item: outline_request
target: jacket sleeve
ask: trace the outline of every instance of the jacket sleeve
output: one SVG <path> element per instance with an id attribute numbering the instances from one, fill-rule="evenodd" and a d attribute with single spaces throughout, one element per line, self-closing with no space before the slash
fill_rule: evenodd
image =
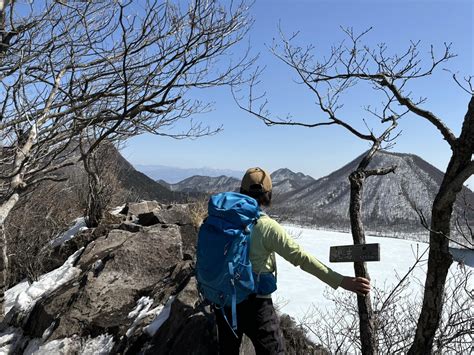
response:
<path id="1" fill-rule="evenodd" d="M 334 271 L 322 263 L 312 255 L 304 251 L 302 247 L 297 243 L 294 240 L 276 221 L 270 219 L 265 223 L 268 223 L 268 228 L 264 234 L 264 247 L 269 251 L 274 251 L 291 263 L 296 266 L 300 266 L 301 269 L 315 276 L 336 290 L 340 285 L 344 276 Z"/>

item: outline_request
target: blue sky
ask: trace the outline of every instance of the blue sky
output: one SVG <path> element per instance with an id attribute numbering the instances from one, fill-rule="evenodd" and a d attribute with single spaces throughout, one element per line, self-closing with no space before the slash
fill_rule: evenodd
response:
<path id="1" fill-rule="evenodd" d="M 331 45 L 345 39 L 340 27 L 353 27 L 356 32 L 372 27 L 364 42 L 371 46 L 384 41 L 391 52 L 395 53 L 407 48 L 411 41 L 420 41 L 420 53 L 429 60 L 430 44 L 441 51 L 445 42 L 452 42 L 452 51 L 459 55 L 442 66 L 462 75 L 473 75 L 474 41 L 474 6 L 471 0 L 433 1 L 429 0 L 365 1 L 257 0 L 249 11 L 255 21 L 247 40 L 254 54 L 259 53 L 258 65 L 267 67 L 261 78 L 261 90 L 267 92 L 270 111 L 281 116 L 290 114 L 296 119 L 312 121 L 324 118 L 316 106 L 310 92 L 294 82 L 295 74 L 267 50 L 274 38 L 278 41 L 278 22 L 287 35 L 299 30 L 298 44 L 315 44 L 318 54 L 327 55 Z M 335 126 L 312 129 L 291 127 L 269 127 L 237 107 L 228 87 L 195 92 L 193 97 L 214 103 L 213 111 L 195 117 L 212 127 L 223 125 L 224 130 L 217 135 L 193 140 L 175 140 L 160 136 L 143 135 L 129 140 L 122 152 L 133 164 L 152 164 L 191 168 L 206 167 L 239 170 L 258 165 L 272 171 L 284 167 L 311 175 L 316 178 L 324 176 L 345 164 L 369 148 L 368 143 L 359 140 L 340 127 Z M 460 129 L 470 97 L 454 83 L 447 72 L 441 70 L 427 79 L 418 81 L 411 87 L 415 97 L 426 96 L 428 100 L 423 106 L 438 115 L 457 134 Z M 417 154 L 443 171 L 451 155 L 449 147 L 432 125 L 415 116 L 407 116 L 400 123 L 401 135 L 392 151 Z M 361 122 L 360 118 L 367 118 L 369 123 L 376 122 L 361 109 L 368 104 L 377 105 L 379 101 L 374 93 L 366 88 L 360 88 L 349 95 L 345 102 L 344 114 L 350 122 Z M 234 49 L 233 55 L 240 56 L 244 46 Z M 472 178 L 469 186 L 474 185 Z"/>

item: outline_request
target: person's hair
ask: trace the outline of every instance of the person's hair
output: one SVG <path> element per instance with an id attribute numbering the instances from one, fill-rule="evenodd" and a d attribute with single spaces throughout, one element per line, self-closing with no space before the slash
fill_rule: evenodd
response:
<path id="1" fill-rule="evenodd" d="M 272 197 L 272 191 L 269 191 L 265 192 L 256 190 L 252 191 L 248 191 L 241 188 L 240 191 L 241 194 L 244 194 L 253 198 L 262 206 L 270 206 Z"/>

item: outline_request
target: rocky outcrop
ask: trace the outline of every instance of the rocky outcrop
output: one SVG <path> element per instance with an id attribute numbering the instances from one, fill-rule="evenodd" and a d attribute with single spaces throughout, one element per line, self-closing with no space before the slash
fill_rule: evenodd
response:
<path id="1" fill-rule="evenodd" d="M 93 338 L 106 334 L 114 338 L 113 352 L 132 352 L 143 348 L 150 352 L 166 348 L 166 353 L 180 353 L 191 331 L 197 338 L 206 334 L 206 344 L 196 348 L 195 354 L 208 353 L 202 349 L 209 349 L 213 340 L 213 319 L 208 308 L 202 304 L 193 275 L 193 261 L 189 259 L 196 240 L 196 230 L 193 226 L 186 205 L 162 205 L 154 202 L 131 203 L 122 210 L 122 217 L 114 224 L 81 233 L 58 248 L 51 262 L 53 266 L 65 261 L 66 255 L 81 247 L 86 247 L 75 266 L 82 271 L 75 279 L 65 284 L 37 302 L 27 315 L 14 309 L 8 318 L 11 325 L 22 329 L 23 336 L 34 340 L 37 348 L 39 338 L 49 342 L 62 339 Z M 144 333 L 143 329 L 154 321 L 170 298 L 172 298 L 170 318 L 155 334 Z M 147 315 L 131 316 L 142 298 L 147 300 L 149 309 Z M 23 347 L 32 341 L 15 341 Z M 184 256 L 183 249 L 187 250 L 189 257 Z M 181 340 L 170 342 L 170 334 L 172 339 Z M 77 345 L 77 341 L 69 341 Z"/>
<path id="2" fill-rule="evenodd" d="M 63 259 L 66 252 L 73 253 L 78 249 L 75 260 L 68 258 L 68 262 L 73 269 L 72 276 L 39 298 L 28 308 L 15 304 L 3 322 L 3 332 L 0 336 L 0 352 L 42 354 L 62 353 L 179 354 L 217 354 L 217 338 L 214 315 L 207 303 L 200 297 L 194 275 L 194 249 L 197 231 L 192 224 L 188 205 L 164 205 L 154 202 L 128 204 L 111 224 L 82 232 L 58 248 L 53 264 Z M 245 349 L 252 349 L 247 339 Z"/>

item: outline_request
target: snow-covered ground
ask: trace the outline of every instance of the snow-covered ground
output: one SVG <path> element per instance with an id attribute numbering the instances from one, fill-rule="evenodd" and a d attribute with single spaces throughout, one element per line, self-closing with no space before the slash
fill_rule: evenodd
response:
<path id="1" fill-rule="evenodd" d="M 277 255 L 278 273 L 278 289 L 274 295 L 273 300 L 283 313 L 287 313 L 298 321 L 303 319 L 306 314 L 316 307 L 322 310 L 325 308 L 329 310 L 334 309 L 334 303 L 323 295 L 326 288 L 331 289 L 316 278 L 289 263 Z M 400 278 L 408 271 L 415 261 L 415 254 L 421 254 L 429 246 L 425 243 L 406 240 L 382 237 L 366 237 L 368 243 L 380 243 L 380 261 L 367 263 L 373 286 L 380 288 L 389 288 L 397 284 Z M 351 235 L 347 233 L 336 232 L 308 229 L 291 226 L 285 226 L 286 230 L 296 237 L 297 242 L 307 251 L 312 254 L 325 264 L 335 271 L 347 276 L 354 275 L 353 263 L 329 263 L 329 252 L 330 246 L 353 244 Z M 426 262 L 422 262 L 414 269 L 410 285 L 408 290 L 413 298 L 420 297 L 422 289 L 420 285 L 424 284 L 426 272 Z M 474 289 L 474 281 L 471 277 L 469 288 Z M 453 263 L 453 271 L 457 268 L 457 263 Z M 346 291 L 338 288 L 337 293 Z M 423 259 L 427 260 L 427 253 Z"/>

